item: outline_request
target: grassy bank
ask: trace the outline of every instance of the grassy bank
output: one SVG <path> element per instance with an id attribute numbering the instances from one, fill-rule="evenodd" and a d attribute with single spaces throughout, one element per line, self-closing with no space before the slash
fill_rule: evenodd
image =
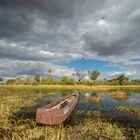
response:
<path id="1" fill-rule="evenodd" d="M 9 89 L 48 89 L 52 90 L 50 89 L 54 90 L 52 89 L 57 90 L 74 90 L 89 91 L 103 91 L 108 90 L 119 89 L 117 90 L 122 89 L 132 89 L 130 90 L 140 89 L 140 85 L 133 85 L 121 86 L 101 85 L 90 86 L 84 85 L 0 85 L 0 89 L 4 88 Z"/>

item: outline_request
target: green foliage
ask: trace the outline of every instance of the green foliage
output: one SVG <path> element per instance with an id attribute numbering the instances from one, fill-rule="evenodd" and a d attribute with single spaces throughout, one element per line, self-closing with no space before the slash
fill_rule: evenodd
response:
<path id="1" fill-rule="evenodd" d="M 136 79 L 137 80 L 131 80 L 131 82 L 130 83 L 134 85 L 140 85 L 140 80 Z"/>
<path id="2" fill-rule="evenodd" d="M 90 83 L 90 81 L 88 80 L 80 80 L 82 81 L 78 84 L 85 85 L 89 85 Z"/>
<path id="3" fill-rule="evenodd" d="M 119 84 L 122 85 L 127 85 L 129 81 L 130 80 L 126 77 L 125 76 L 123 73 L 120 77 L 119 75 L 118 81 L 119 79 Z"/>
<path id="4" fill-rule="evenodd" d="M 100 80 L 94 80 L 96 81 L 91 81 L 90 80 L 89 85 L 93 86 L 91 85 L 108 85 L 108 83 L 109 82 Z"/>
<path id="5" fill-rule="evenodd" d="M 34 85 L 35 81 L 33 78 L 28 77 L 28 78 L 25 79 L 25 85 Z"/>
<path id="6" fill-rule="evenodd" d="M 107 83 L 110 85 L 119 85 L 119 84 L 118 80 L 113 80 L 115 79 L 111 80 Z"/>
<path id="7" fill-rule="evenodd" d="M 40 81 L 40 75 L 38 74 L 36 74 L 34 79 L 38 84 Z"/>
<path id="8" fill-rule="evenodd" d="M 51 77 L 47 77 L 41 80 L 43 81 L 40 83 L 48 85 L 55 84 L 53 85 L 57 84 L 57 80 L 56 82 L 55 78 Z"/>
<path id="9" fill-rule="evenodd" d="M 128 78 L 123 74 L 121 74 L 118 78 L 114 79 L 113 79 L 109 81 L 111 85 L 128 85 L 129 83 L 129 78 Z"/>
<path id="10" fill-rule="evenodd" d="M 48 69 L 48 73 L 52 74 L 50 73 L 52 73 L 52 69 Z"/>
<path id="11" fill-rule="evenodd" d="M 69 85 L 75 85 L 76 83 L 74 80 L 74 79 L 64 76 L 64 78 L 63 76 L 60 82 L 60 84 Z"/>
<path id="12" fill-rule="evenodd" d="M 25 80 L 23 80 L 19 78 L 14 78 L 16 79 L 10 79 L 6 81 L 6 84 L 9 85 L 24 85 L 25 84 Z"/>
<path id="13" fill-rule="evenodd" d="M 100 71 L 99 73 L 96 69 L 95 71 L 90 71 L 88 72 L 89 74 L 90 79 L 95 81 L 98 77 L 100 75 Z"/>
<path id="14" fill-rule="evenodd" d="M 0 81 L 3 81 L 3 79 L 4 78 L 0 77 Z"/>
<path id="15" fill-rule="evenodd" d="M 8 79 L 6 82 L 6 84 L 13 84 L 17 81 L 14 79 Z"/>
<path id="16" fill-rule="evenodd" d="M 65 85 L 90 85 L 88 86 L 97 85 L 140 85 L 140 80 L 131 80 L 131 81 L 123 74 L 122 74 L 117 78 L 109 80 L 103 79 L 105 80 L 97 80 L 97 79 L 100 74 L 98 71 L 89 71 L 89 76 L 91 80 L 87 80 L 83 79 L 85 77 L 85 73 L 81 71 L 79 71 L 73 74 L 74 79 L 66 76 L 63 76 L 61 80 L 61 81 L 56 80 L 55 78 L 50 75 L 50 76 L 43 79 L 41 79 L 39 74 L 36 74 L 35 77 L 29 77 L 22 79 L 24 78 L 19 78 L 15 76 L 12 78 L 3 83 L 3 84 L 12 85 L 38 85 L 40 84 L 51 85 L 55 84 L 54 85 L 58 84 Z M 4 78 L 0 78 L 0 81 L 4 80 L 2 79 Z M 51 72 L 53 70 L 50 70 L 50 74 Z M 78 79 L 78 81 L 76 80 L 75 79 Z"/>

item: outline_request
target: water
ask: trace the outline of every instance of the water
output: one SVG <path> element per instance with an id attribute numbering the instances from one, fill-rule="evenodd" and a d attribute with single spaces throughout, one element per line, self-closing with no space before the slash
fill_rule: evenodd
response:
<path id="1" fill-rule="evenodd" d="M 75 110 L 78 111 L 92 112 L 97 111 L 101 113 L 101 118 L 110 120 L 113 122 L 122 123 L 127 126 L 133 127 L 140 128 L 140 117 L 137 115 L 133 113 L 121 111 L 120 112 L 117 108 L 121 106 L 130 107 L 135 107 L 140 108 L 140 91 L 121 91 L 123 96 L 117 97 L 112 94 L 114 91 L 105 91 L 103 92 L 81 92 L 78 104 Z M 40 90 L 36 90 L 30 91 L 30 93 L 27 89 L 26 91 L 16 91 L 16 94 L 13 90 L 12 93 L 2 94 L 0 94 L 1 99 L 4 100 L 9 100 L 13 94 L 13 98 L 17 96 L 17 100 L 21 99 L 24 100 L 35 100 L 35 104 L 32 106 L 28 106 L 22 107 L 20 111 L 16 112 L 15 116 L 21 116 L 29 119 L 31 118 L 35 118 L 37 108 L 45 105 L 55 100 L 61 99 L 62 98 L 66 95 L 72 93 L 72 91 L 52 91 Z M 12 91 L 7 91 L 10 92 Z"/>
<path id="2" fill-rule="evenodd" d="M 140 117 L 137 115 L 133 114 L 129 112 L 119 111 L 117 108 L 121 106 L 130 107 L 140 107 L 140 92 L 133 91 L 125 92 L 123 91 L 124 94 L 126 94 L 126 96 L 117 98 L 113 96 L 112 96 L 110 91 L 106 92 L 95 92 L 97 93 L 91 92 L 81 92 L 78 104 L 75 110 L 78 111 L 91 111 L 89 112 L 95 111 L 99 111 L 101 112 L 101 116 L 103 119 L 107 119 L 112 121 L 115 122 L 122 123 L 128 126 L 140 128 Z M 48 96 L 48 95 L 43 98 L 38 102 L 38 107 L 42 106 L 46 104 L 46 101 L 50 102 L 58 99 L 63 98 L 64 95 L 60 92 L 55 92 L 57 93 L 53 96 Z"/>
<path id="3" fill-rule="evenodd" d="M 100 111 L 101 113 L 101 117 L 112 121 L 115 122 L 121 123 L 127 125 L 125 126 L 137 127 L 135 128 L 140 128 L 140 117 L 137 115 L 133 114 L 129 112 L 119 111 L 117 108 L 121 106 L 130 107 L 136 107 L 140 108 L 140 93 L 135 93 L 133 92 L 130 94 L 127 93 L 127 98 L 123 99 L 123 98 L 118 100 L 108 95 L 110 94 L 107 93 L 102 92 L 98 93 L 95 93 L 97 94 L 91 93 L 84 93 L 80 96 L 82 96 L 81 102 L 78 103 L 77 110 L 94 111 Z M 93 100 L 93 102 L 91 102 L 87 99 L 94 97 L 94 95 L 96 100 L 96 98 L 100 101 L 98 102 Z"/>

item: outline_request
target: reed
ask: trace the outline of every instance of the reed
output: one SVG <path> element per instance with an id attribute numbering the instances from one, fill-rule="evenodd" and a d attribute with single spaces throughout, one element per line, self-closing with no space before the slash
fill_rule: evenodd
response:
<path id="1" fill-rule="evenodd" d="M 117 91 L 113 91 L 110 93 L 107 94 L 114 99 L 119 100 L 125 100 L 129 97 L 128 96 L 123 90 L 115 90 Z"/>
<path id="2" fill-rule="evenodd" d="M 90 96 L 88 99 L 89 102 L 92 102 L 98 104 L 101 102 L 101 98 L 98 96 Z"/>
<path id="3" fill-rule="evenodd" d="M 75 111 L 67 122 L 61 125 L 55 126 L 41 126 L 37 124 L 36 125 L 35 119 L 36 118 L 31 115 L 26 117 L 24 116 L 26 112 L 23 112 L 24 107 L 25 109 L 32 108 L 36 103 L 36 102 L 43 98 L 46 94 L 45 95 L 37 90 L 25 89 L 10 88 L 6 89 L 0 89 L 0 139 L 3 140 L 38 140 L 72 140 L 70 139 L 77 140 L 87 140 L 100 139 L 109 140 L 107 139 L 114 140 L 126 140 L 128 137 L 128 132 L 123 126 L 113 123 L 113 124 L 110 122 L 106 120 L 101 119 L 100 114 L 102 113 L 91 111 L 92 112 L 84 111 L 86 112 L 79 111 Z M 132 139 L 137 140 L 140 138 L 139 135 L 140 130 L 135 131 L 135 129 L 132 135 Z"/>
<path id="4" fill-rule="evenodd" d="M 119 106 L 121 107 L 117 107 L 117 109 L 124 112 L 128 112 L 139 116 L 140 118 L 140 108 L 139 107 L 129 106 Z"/>
<path id="5" fill-rule="evenodd" d="M 55 96 L 55 92 L 48 92 L 47 95 L 50 96 Z"/>
<path id="6" fill-rule="evenodd" d="M 0 89 L 4 89 L 5 88 L 10 90 L 11 89 L 22 89 L 20 90 L 27 89 L 29 90 L 34 89 L 42 89 L 46 90 L 45 89 L 49 90 L 53 89 L 54 90 L 73 90 L 88 91 L 103 91 L 116 89 L 120 90 L 118 89 L 132 89 L 130 90 L 140 89 L 140 86 L 139 85 L 135 85 L 119 86 L 103 85 L 96 85 L 92 86 L 84 85 L 0 85 Z"/>

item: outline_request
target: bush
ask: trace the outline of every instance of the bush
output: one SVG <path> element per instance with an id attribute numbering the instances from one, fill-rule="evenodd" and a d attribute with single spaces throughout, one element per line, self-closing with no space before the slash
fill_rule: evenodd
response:
<path id="1" fill-rule="evenodd" d="M 65 76 L 63 77 L 62 78 L 60 82 L 60 84 L 65 85 L 75 85 L 76 83 L 77 82 L 73 79 Z"/>
<path id="2" fill-rule="evenodd" d="M 16 83 L 16 79 L 10 79 L 6 81 L 6 84 L 11 85 Z"/>
<path id="3" fill-rule="evenodd" d="M 53 85 L 57 84 L 57 80 L 56 82 L 55 78 L 51 77 L 46 77 L 48 78 L 43 79 L 41 83 L 41 84 L 45 84 L 50 85 L 55 84 Z"/>

